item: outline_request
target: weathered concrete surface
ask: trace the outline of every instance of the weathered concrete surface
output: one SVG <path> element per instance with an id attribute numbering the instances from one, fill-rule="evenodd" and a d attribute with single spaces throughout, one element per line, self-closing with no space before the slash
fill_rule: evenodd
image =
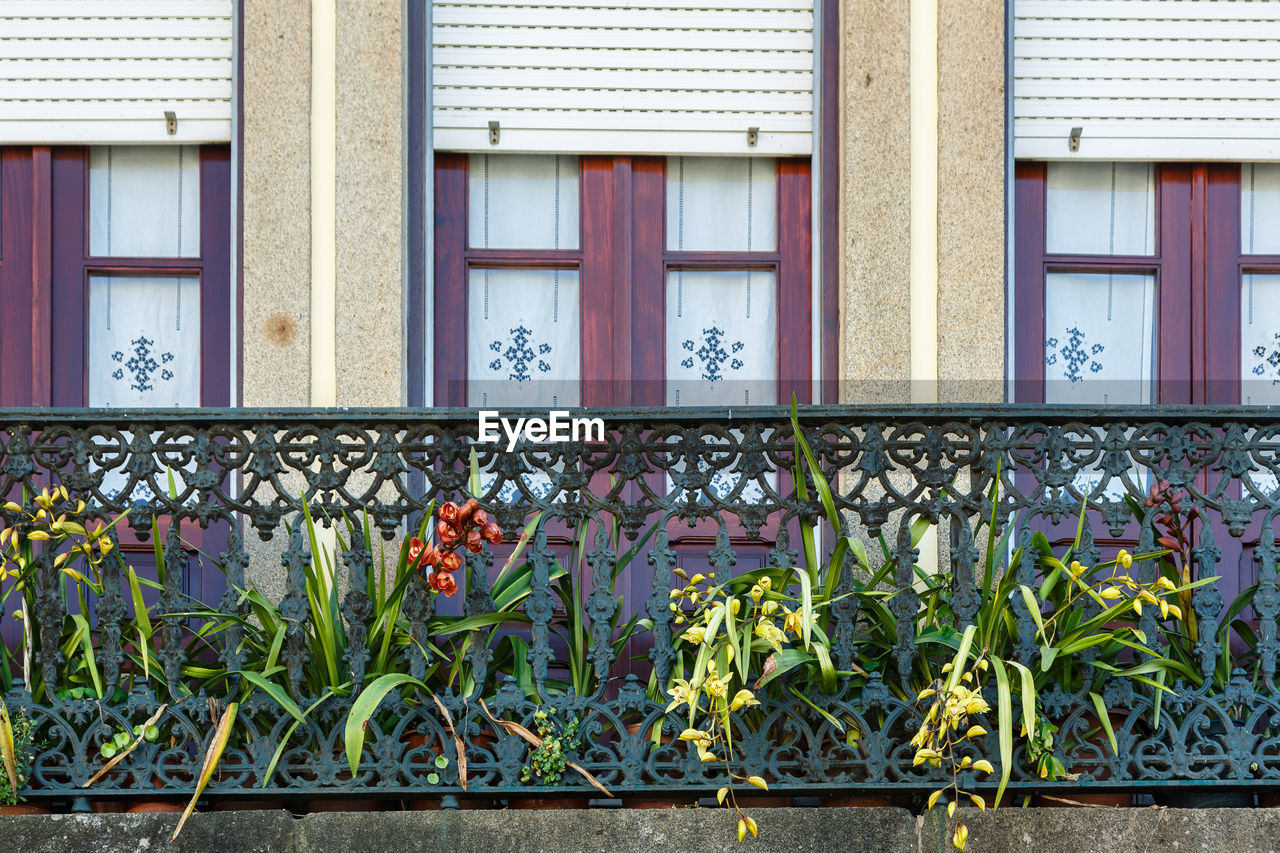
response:
<path id="1" fill-rule="evenodd" d="M 216 851 L 220 853 L 292 853 L 296 848 L 296 820 L 286 811 L 230 811 L 192 815 L 175 844 L 168 843 L 179 818 L 178 814 L 97 814 L 0 817 L 0 850 L 28 853 L 79 853 L 84 850 L 99 853 L 134 853 L 138 851 Z"/>
<path id="2" fill-rule="evenodd" d="M 221 853 L 356 853 L 360 851 L 438 851 L 448 853 L 727 853 L 949 853 L 953 825 L 940 808 L 924 818 L 893 808 L 752 809 L 760 828 L 760 839 L 737 846 L 732 813 L 718 809 L 515 811 L 320 813 L 297 819 L 286 812 L 221 812 L 194 815 L 176 844 L 168 842 L 178 815 L 70 815 L 0 818 L 0 850 L 39 853 L 166 851 L 217 851 Z M 1210 853 L 1280 853 L 1280 809 L 1183 810 L 1150 808 L 1120 809 L 1008 808 L 982 814 L 970 808 L 961 813 L 969 828 L 968 853 L 1070 853 L 1166 851 L 1206 851 Z"/>
<path id="3" fill-rule="evenodd" d="M 714 853 L 749 850 L 753 853 L 836 853 L 840 851 L 876 851 L 880 853 L 915 853 L 917 845 L 916 819 L 906 810 L 886 809 L 755 809 L 751 813 L 760 826 L 760 836 L 747 848 L 737 846 L 734 815 L 723 809 L 508 811 L 403 812 L 382 814 L 374 822 L 349 813 L 314 814 L 301 820 L 298 853 L 336 853 L 357 850 L 425 850 L 455 853 L 496 853 L 503 850 L 524 853 L 584 853 L 670 851 L 681 853 Z"/>
<path id="4" fill-rule="evenodd" d="M 1052 808 L 1008 808 L 982 813 L 970 808 L 961 813 L 970 833 L 965 853 L 1095 853 L 1100 850 L 1115 853 L 1142 853 L 1146 851 L 1204 851 L 1208 853 L 1278 853 L 1280 849 L 1280 809 Z M 940 808 L 925 817 L 921 831 L 921 853 L 952 851 L 950 843 L 954 822 L 948 822 Z"/>

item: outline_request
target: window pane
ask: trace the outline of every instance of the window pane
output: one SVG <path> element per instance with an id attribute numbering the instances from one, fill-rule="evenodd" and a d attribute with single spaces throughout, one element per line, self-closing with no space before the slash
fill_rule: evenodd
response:
<path id="1" fill-rule="evenodd" d="M 89 405 L 96 407 L 196 407 L 200 405 L 200 286 L 197 278 L 118 277 L 97 275 L 89 279 Z"/>
<path id="2" fill-rule="evenodd" d="M 666 194 L 666 242 L 668 251 L 773 251 L 776 247 L 776 160 L 768 158 L 673 157 L 668 159 Z"/>
<path id="3" fill-rule="evenodd" d="M 579 278 L 577 270 L 473 269 L 469 277 L 468 310 L 468 402 L 474 406 L 579 406 L 580 349 Z"/>
<path id="4" fill-rule="evenodd" d="M 1137 274 L 1099 274 L 1049 273 L 1046 278 L 1045 307 L 1045 398 L 1048 403 L 1079 403 L 1146 404 L 1152 402 L 1154 355 L 1154 276 Z"/>
<path id="5" fill-rule="evenodd" d="M 196 257 L 200 255 L 200 200 L 199 149 L 194 146 L 101 146 L 90 149 L 90 254 L 99 257 Z"/>
<path id="6" fill-rule="evenodd" d="M 668 405 L 767 405 L 777 403 L 776 286 L 773 271 L 670 271 L 666 291 L 666 355 L 667 399 Z"/>
<path id="7" fill-rule="evenodd" d="M 479 248 L 532 249 L 578 249 L 579 243 L 578 157 L 562 155 L 501 155 L 473 154 L 469 160 L 468 245 Z"/>
<path id="8" fill-rule="evenodd" d="M 1155 252 L 1154 229 L 1154 165 L 1141 163 L 1072 163 L 1048 163 L 1046 203 L 1046 251 L 1050 253 L 1077 254 L 1150 255 Z"/>
<path id="9" fill-rule="evenodd" d="M 1245 274 L 1241 302 L 1241 327 L 1242 403 L 1260 405 L 1280 405 L 1280 274 Z"/>
<path id="10" fill-rule="evenodd" d="M 1244 254 L 1280 254 L 1280 164 L 1243 164 L 1242 171 L 1241 247 Z"/>

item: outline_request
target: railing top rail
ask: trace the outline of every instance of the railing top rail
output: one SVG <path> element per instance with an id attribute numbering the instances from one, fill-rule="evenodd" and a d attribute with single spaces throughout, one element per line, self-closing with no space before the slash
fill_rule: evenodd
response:
<path id="1" fill-rule="evenodd" d="M 808 423 L 848 420 L 863 422 L 902 421 L 926 423 L 1032 421 L 1043 423 L 1156 421 L 1168 423 L 1280 421 L 1280 407 L 1231 405 L 1074 406 L 1039 404 L 946 404 L 840 405 L 799 406 L 800 421 Z M 129 423 L 259 423 L 263 422 L 343 424 L 360 422 L 397 425 L 475 423 L 480 407 L 396 408 L 337 407 L 333 408 L 279 407 L 224 408 L 121 409 L 111 408 L 0 408 L 0 428 L 19 425 Z M 746 407 L 606 407 L 565 409 L 575 416 L 595 415 L 606 418 L 608 423 L 724 421 L 776 421 L 789 419 L 790 407 L 783 406 Z M 503 408 L 501 413 L 507 417 L 547 415 L 545 408 Z"/>

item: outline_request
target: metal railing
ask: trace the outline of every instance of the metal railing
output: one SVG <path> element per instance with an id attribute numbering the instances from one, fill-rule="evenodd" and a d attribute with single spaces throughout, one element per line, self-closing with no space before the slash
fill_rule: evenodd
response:
<path id="1" fill-rule="evenodd" d="M 21 669 L 12 673 L 7 705 L 34 720 L 38 747 L 29 799 L 192 792 L 221 707 L 245 695 L 209 796 L 319 795 L 358 791 L 383 796 L 506 796 L 592 790 L 572 773 L 553 787 L 521 780 L 529 747 L 493 724 L 492 716 L 531 725 L 540 705 L 577 719 L 583 740 L 572 756 L 613 793 L 714 790 L 724 774 L 673 737 L 685 727 L 660 687 L 685 664 L 669 600 L 675 573 L 798 563 L 798 526 L 823 517 L 816 491 L 798 500 L 790 413 L 780 407 L 732 411 L 696 409 L 601 410 L 606 440 L 502 449 L 477 443 L 474 410 L 325 411 L 251 410 L 154 411 L 12 410 L 0 413 L 0 491 L 11 498 L 58 482 L 105 519 L 129 512 L 118 533 L 127 559 L 156 560 L 144 542 L 159 519 L 167 571 L 150 596 L 155 668 L 142 666 L 134 603 L 120 564 L 104 563 L 103 588 L 87 611 L 100 686 L 65 691 L 63 669 L 84 647 L 67 647 L 65 576 L 42 564 L 28 621 L 40 634 L 28 678 L 49 686 L 34 697 Z M 845 534 L 868 544 L 870 569 L 891 560 L 891 644 L 874 631 L 855 589 L 864 577 L 849 554 L 830 608 L 830 655 L 840 676 L 834 690 L 760 690 L 762 705 L 738 733 L 739 762 L 779 790 L 798 793 L 864 787 L 921 791 L 935 785 L 935 770 L 914 766 L 910 739 L 920 722 L 911 675 L 935 651 L 918 641 L 921 575 L 930 563 L 929 539 L 913 548 L 911 522 L 926 517 L 939 533 L 942 580 L 957 624 L 980 608 L 974 570 L 987 540 L 973 534 L 991 519 L 1015 525 L 1014 546 L 1040 531 L 1057 542 L 1072 537 L 1085 499 L 1081 560 L 1124 546 L 1138 553 L 1160 549 L 1157 514 L 1140 512 L 1153 483 L 1167 484 L 1196 518 L 1189 572 L 1223 578 L 1190 594 L 1199 632 L 1187 649 L 1197 679 L 1171 680 L 1163 691 L 1120 679 L 1050 688 L 1043 711 L 1057 724 L 1056 749 L 1077 780 L 1057 787 L 1280 786 L 1280 700 L 1276 688 L 1280 416 L 1261 409 L 942 407 L 802 408 L 799 419 L 832 492 Z M 416 582 L 405 588 L 390 650 L 372 644 L 384 614 L 375 580 L 434 499 L 461 496 L 473 449 L 489 511 L 512 539 L 538 511 L 544 523 L 522 554 L 528 589 L 513 602 L 496 583 L 511 545 L 468 558 L 458 599 L 433 598 Z M 337 693 L 326 695 L 316 671 L 312 546 L 298 518 L 305 499 L 313 519 L 340 530 L 331 588 L 342 637 Z M 343 751 L 346 714 L 374 672 L 401 671 L 428 684 L 466 743 L 467 785 L 463 792 L 445 715 L 422 691 L 391 689 L 367 725 L 359 771 L 352 775 Z M 276 684 L 307 715 L 300 721 L 241 677 L 264 628 L 245 578 L 272 585 L 284 596 L 261 595 L 280 619 Z M 102 765 L 101 744 L 150 717 L 164 702 L 163 735 L 143 744 L 87 790 L 81 787 Z M 218 573 L 224 624 L 201 640 L 191 580 L 175 567 Z M 566 569 L 580 580 L 580 632 L 565 631 L 566 605 L 555 593 Z M 1010 599 L 1023 661 L 1036 657 L 1035 623 L 1023 599 Z M 1143 642 L 1162 652 L 1179 641 L 1149 607 L 1141 619 Z M 1100 740 L 1090 689 L 1101 692 L 1112 715 L 1119 751 Z M 1011 787 L 1031 791 L 1049 786 L 1019 760 Z M 585 690 L 575 693 L 565 670 L 575 636 Z M 633 614 L 644 619 L 628 642 L 611 644 L 611 634 Z M 630 565 L 613 584 L 593 583 L 634 547 Z M 359 525 L 366 512 L 372 537 L 349 536 L 343 515 Z M 1228 599 L 1252 589 L 1247 606 L 1228 614 Z M 179 537 L 202 528 L 201 555 Z M 827 534 L 816 545 L 825 561 L 835 538 Z"/>

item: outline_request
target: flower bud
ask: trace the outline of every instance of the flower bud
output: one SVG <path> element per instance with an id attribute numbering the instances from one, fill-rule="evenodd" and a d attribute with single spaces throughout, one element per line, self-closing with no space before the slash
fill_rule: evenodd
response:
<path id="1" fill-rule="evenodd" d="M 482 550 L 483 544 L 480 530 L 473 528 L 467 532 L 465 546 L 472 553 L 478 553 Z"/>
<path id="2" fill-rule="evenodd" d="M 474 512 L 479 509 L 478 501 L 474 498 L 468 498 L 466 502 L 459 508 L 458 517 L 458 523 L 465 525 L 472 517 Z"/>
<path id="3" fill-rule="evenodd" d="M 490 521 L 484 524 L 480 531 L 483 539 L 491 544 L 500 544 L 503 538 L 503 533 L 500 527 L 495 523 Z"/>
<path id="4" fill-rule="evenodd" d="M 481 528 L 489 522 L 489 515 L 482 509 L 478 508 L 472 512 L 469 520 L 472 525 L 478 528 Z"/>

